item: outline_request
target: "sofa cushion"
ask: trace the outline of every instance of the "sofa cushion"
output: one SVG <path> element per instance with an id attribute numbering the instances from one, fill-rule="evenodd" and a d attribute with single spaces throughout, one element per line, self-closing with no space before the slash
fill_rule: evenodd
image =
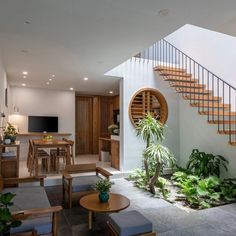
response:
<path id="1" fill-rule="evenodd" d="M 127 236 L 145 233 L 153 231 L 152 230 L 152 223 L 140 213 L 137 211 L 133 210 L 133 211 L 122 212 L 118 213 L 113 213 L 109 215 L 108 220 L 111 225 L 116 232 L 121 236 Z M 129 220 L 132 219 L 134 220 Z"/>
<path id="2" fill-rule="evenodd" d="M 30 231 L 35 230 L 37 231 L 38 235 L 45 234 L 50 234 L 52 231 L 52 219 L 53 218 L 49 217 L 44 216 L 46 217 L 35 218 L 27 220 L 22 221 L 22 225 L 20 227 L 14 228 L 11 229 L 11 233 L 17 233 L 26 232 Z"/>
<path id="3" fill-rule="evenodd" d="M 3 189 L 2 193 L 10 192 L 17 195 L 13 198 L 13 201 L 14 205 L 10 207 L 11 212 L 16 211 L 25 210 L 29 209 L 38 208 L 46 208 L 50 207 L 50 204 L 45 191 L 44 187 L 36 186 L 30 186 L 26 187 L 8 188 Z"/>
<path id="4" fill-rule="evenodd" d="M 50 204 L 48 199 L 44 188 L 39 186 L 27 186 L 29 187 L 7 188 L 3 189 L 2 193 L 10 192 L 17 195 L 13 198 L 13 201 L 14 205 L 10 207 L 11 212 L 26 210 L 38 208 L 46 208 L 50 207 Z M 11 232 L 14 233 L 18 233 L 35 229 L 38 233 L 39 234 L 49 234 L 52 230 L 52 216 L 50 213 L 48 216 L 44 216 L 39 218 L 35 218 L 29 219 L 23 221 L 21 226 L 16 228 L 12 228 Z"/>
<path id="5" fill-rule="evenodd" d="M 93 190 L 93 186 L 97 181 L 102 179 L 102 178 L 96 175 L 91 175 L 87 176 L 83 176 L 73 177 L 72 182 L 72 192 L 80 192 Z"/>

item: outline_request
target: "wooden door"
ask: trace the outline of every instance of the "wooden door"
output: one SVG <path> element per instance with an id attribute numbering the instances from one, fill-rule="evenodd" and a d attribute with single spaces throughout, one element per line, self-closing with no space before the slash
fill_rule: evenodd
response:
<path id="1" fill-rule="evenodd" d="M 78 96 L 76 99 L 76 154 L 92 154 L 93 152 L 93 98 L 91 97 L 84 97 Z"/>

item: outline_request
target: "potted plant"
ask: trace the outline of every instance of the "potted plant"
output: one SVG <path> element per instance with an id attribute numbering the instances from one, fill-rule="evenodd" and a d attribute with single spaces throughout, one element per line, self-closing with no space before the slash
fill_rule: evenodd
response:
<path id="1" fill-rule="evenodd" d="M 7 193 L 3 193 L 5 194 L 0 193 L 0 236 L 10 236 L 10 229 L 14 227 L 17 227 L 21 225 L 21 221 L 20 221 L 13 219 L 12 215 L 8 207 L 13 205 L 12 200 L 15 196 L 16 195 L 9 192 Z"/>
<path id="2" fill-rule="evenodd" d="M 109 193 L 112 183 L 107 179 L 101 179 L 103 180 L 98 180 L 95 184 L 94 188 L 99 192 L 99 198 L 100 202 L 107 202 L 109 199 Z"/>
<path id="3" fill-rule="evenodd" d="M 8 122 L 7 125 L 7 126 L 4 130 L 4 140 L 9 139 L 12 141 L 10 142 L 15 142 L 16 138 L 16 136 L 18 133 L 16 129 L 12 124 Z"/>
<path id="4" fill-rule="evenodd" d="M 108 126 L 108 130 L 111 135 L 118 135 L 119 133 L 119 129 L 118 125 L 114 124 L 110 124 L 112 125 Z"/>

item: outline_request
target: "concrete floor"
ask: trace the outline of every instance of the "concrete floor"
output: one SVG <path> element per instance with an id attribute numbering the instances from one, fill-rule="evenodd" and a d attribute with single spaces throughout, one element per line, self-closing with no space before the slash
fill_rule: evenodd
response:
<path id="1" fill-rule="evenodd" d="M 114 179 L 115 184 L 112 187 L 112 192 L 116 192 L 127 196 L 131 202 L 130 207 L 125 210 L 126 211 L 133 210 L 134 209 L 139 211 L 149 219 L 153 224 L 153 230 L 157 232 L 159 236 L 232 236 L 236 235 L 236 204 L 232 204 L 199 211 L 192 211 L 188 212 L 173 205 L 161 199 L 154 198 L 148 193 L 134 187 L 131 182 L 129 182 L 124 179 Z M 89 231 L 87 223 L 88 221 L 88 212 L 80 206 L 78 199 L 74 199 L 72 209 L 64 209 L 61 213 L 59 228 L 59 236 L 84 236 L 91 235 L 98 236 L 103 236 L 107 235 L 105 230 L 106 214 L 97 214 L 96 219 L 93 226 L 93 230 Z M 47 187 L 47 193 L 51 203 L 53 205 L 61 204 L 62 201 L 61 196 L 61 186 L 55 186 L 53 187 Z"/>

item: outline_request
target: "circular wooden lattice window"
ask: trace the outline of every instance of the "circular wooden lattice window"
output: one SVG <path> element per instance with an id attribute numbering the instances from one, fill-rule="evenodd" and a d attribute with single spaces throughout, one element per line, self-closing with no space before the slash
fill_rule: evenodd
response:
<path id="1" fill-rule="evenodd" d="M 160 122 L 164 124 L 167 120 L 168 116 L 168 108 L 167 103 L 164 97 L 158 90 L 150 88 L 143 88 L 135 93 L 132 98 L 129 105 L 129 115 L 131 120 L 135 127 L 139 120 L 145 117 L 148 112 L 150 112 L 156 119 L 160 120 Z"/>

